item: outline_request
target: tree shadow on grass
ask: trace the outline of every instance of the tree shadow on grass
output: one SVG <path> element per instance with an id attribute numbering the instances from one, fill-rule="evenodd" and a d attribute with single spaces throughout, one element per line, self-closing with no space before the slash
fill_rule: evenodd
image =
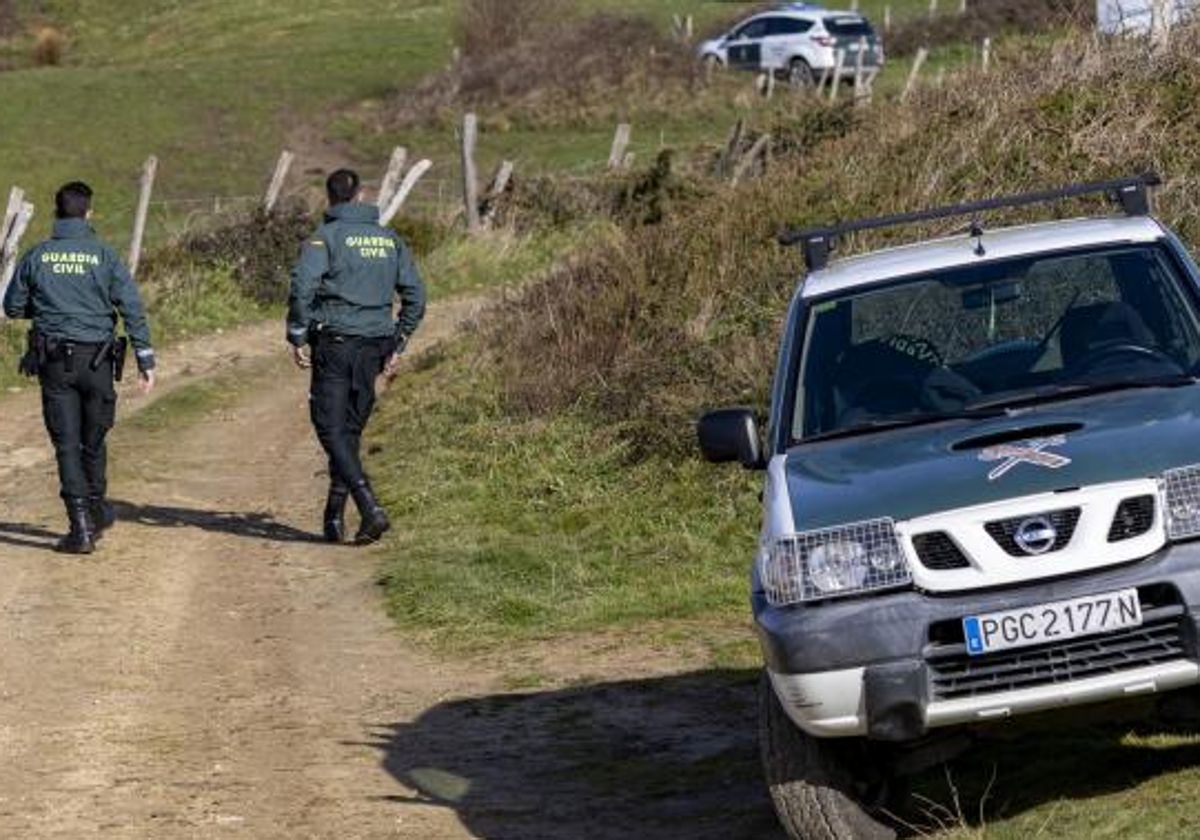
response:
<path id="1" fill-rule="evenodd" d="M 62 535 L 36 526 L 14 523 L 0 522 L 0 545 L 54 552 L 56 544 Z"/>
<path id="2" fill-rule="evenodd" d="M 429 710 L 415 722 L 379 728 L 371 745 L 382 753 L 384 768 L 406 787 L 419 792 L 415 798 L 393 797 L 399 805 L 416 802 L 451 807 L 471 833 L 485 840 L 546 840 L 603 838 L 747 840 L 785 840 L 761 780 L 756 742 L 756 671 L 712 671 L 668 678 L 612 683 L 540 693 L 503 695 L 452 701 Z"/>
<path id="3" fill-rule="evenodd" d="M 400 806 L 417 803 L 451 807 L 466 827 L 483 840 L 612 840 L 635 837 L 644 840 L 785 840 L 764 785 L 757 750 L 756 690 L 758 671 L 711 671 L 664 678 L 599 684 L 551 691 L 454 700 L 432 708 L 414 722 L 381 727 L 371 734 L 388 773 L 417 795 L 391 797 Z M 978 827 L 1062 800 L 1081 800 L 1128 790 L 1157 777 L 1200 764 L 1200 739 L 1156 739 L 1152 745 L 1130 734 L 1178 735 L 1200 730 L 1188 723 L 1169 724 L 1156 715 L 1154 706 L 1136 704 L 1054 714 L 980 732 L 972 749 L 951 763 L 912 780 L 916 796 L 901 817 L 908 837 L 947 828 Z"/>
<path id="4" fill-rule="evenodd" d="M 119 522 L 133 522 L 147 527 L 164 528 L 195 528 L 210 532 L 230 535 L 244 538 L 285 543 L 318 543 L 323 541 L 319 535 L 303 531 L 278 521 L 268 513 L 243 513 L 220 511 L 208 511 L 177 507 L 153 505 L 139 505 L 122 501 L 113 501 Z"/>

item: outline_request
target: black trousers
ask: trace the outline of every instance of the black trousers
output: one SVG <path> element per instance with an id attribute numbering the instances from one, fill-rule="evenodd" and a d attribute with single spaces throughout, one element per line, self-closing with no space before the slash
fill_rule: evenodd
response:
<path id="1" fill-rule="evenodd" d="M 98 370 L 92 370 L 90 364 L 100 346 L 76 345 L 71 359 L 58 354 L 41 366 L 39 377 L 42 393 L 43 418 L 55 450 L 63 498 L 103 497 L 107 492 L 106 468 L 107 464 L 106 437 L 114 425 L 117 399 L 111 363 L 101 364 Z"/>
<path id="2" fill-rule="evenodd" d="M 314 344 L 310 406 L 311 418 L 319 440 L 328 457 L 331 486 L 347 489 L 365 479 L 361 459 L 361 437 L 373 411 L 376 399 L 375 382 L 383 370 L 392 351 L 392 340 L 387 338 L 375 339 L 321 335 Z"/>

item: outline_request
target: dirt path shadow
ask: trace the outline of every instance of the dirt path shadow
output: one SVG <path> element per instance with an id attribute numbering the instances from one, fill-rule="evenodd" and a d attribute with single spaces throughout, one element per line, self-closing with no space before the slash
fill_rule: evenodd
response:
<path id="1" fill-rule="evenodd" d="M 398 806 L 437 803 L 453 809 L 471 833 L 483 840 L 538 840 L 542 838 L 594 838 L 783 840 L 760 774 L 757 751 L 755 704 L 757 672 L 711 671 L 664 678 L 610 683 L 540 693 L 502 695 L 453 701 L 432 708 L 414 722 L 380 728 L 374 746 L 382 752 L 384 767 L 404 786 L 421 792 L 417 798 L 393 798 Z"/>

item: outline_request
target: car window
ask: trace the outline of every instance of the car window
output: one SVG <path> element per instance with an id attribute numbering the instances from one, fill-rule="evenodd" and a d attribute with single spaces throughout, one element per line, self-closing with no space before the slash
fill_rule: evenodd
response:
<path id="1" fill-rule="evenodd" d="M 764 19 L 759 19 L 750 22 L 737 31 L 735 38 L 740 40 L 743 39 L 748 39 L 752 40 L 764 37 L 767 29 L 767 21 Z"/>
<path id="2" fill-rule="evenodd" d="M 837 37 L 872 37 L 875 33 L 868 21 L 864 18 L 852 16 L 841 16 L 824 18 L 824 25 L 830 35 Z"/>
<path id="3" fill-rule="evenodd" d="M 1135 246 L 1037 256 L 969 266 L 911 278 L 889 286 L 845 294 L 816 304 L 809 318 L 803 358 L 798 375 L 793 434 L 796 440 L 876 421 L 966 410 L 980 401 L 1017 399 L 1034 391 L 1086 382 L 1200 374 L 1200 327 L 1196 307 L 1171 259 L 1159 246 Z"/>
<path id="4" fill-rule="evenodd" d="M 777 36 L 796 35 L 806 33 L 812 26 L 811 22 L 793 18 L 778 17 L 769 19 L 766 34 L 769 36 Z"/>

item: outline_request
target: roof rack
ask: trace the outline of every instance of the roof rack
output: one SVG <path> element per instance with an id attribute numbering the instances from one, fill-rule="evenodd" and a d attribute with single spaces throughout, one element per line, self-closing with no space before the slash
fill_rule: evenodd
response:
<path id="1" fill-rule="evenodd" d="M 1050 203 L 1088 195 L 1103 195 L 1121 206 L 1123 212 L 1130 216 L 1145 216 L 1151 212 L 1149 190 L 1163 183 L 1157 174 L 1148 173 L 1142 175 L 1105 181 L 1082 183 L 1054 189 L 995 198 L 919 211 L 865 219 L 825 226 L 785 231 L 778 239 L 785 246 L 801 245 L 809 272 L 826 268 L 839 237 L 851 233 L 917 223 L 931 220 L 978 214 L 999 209 Z"/>

